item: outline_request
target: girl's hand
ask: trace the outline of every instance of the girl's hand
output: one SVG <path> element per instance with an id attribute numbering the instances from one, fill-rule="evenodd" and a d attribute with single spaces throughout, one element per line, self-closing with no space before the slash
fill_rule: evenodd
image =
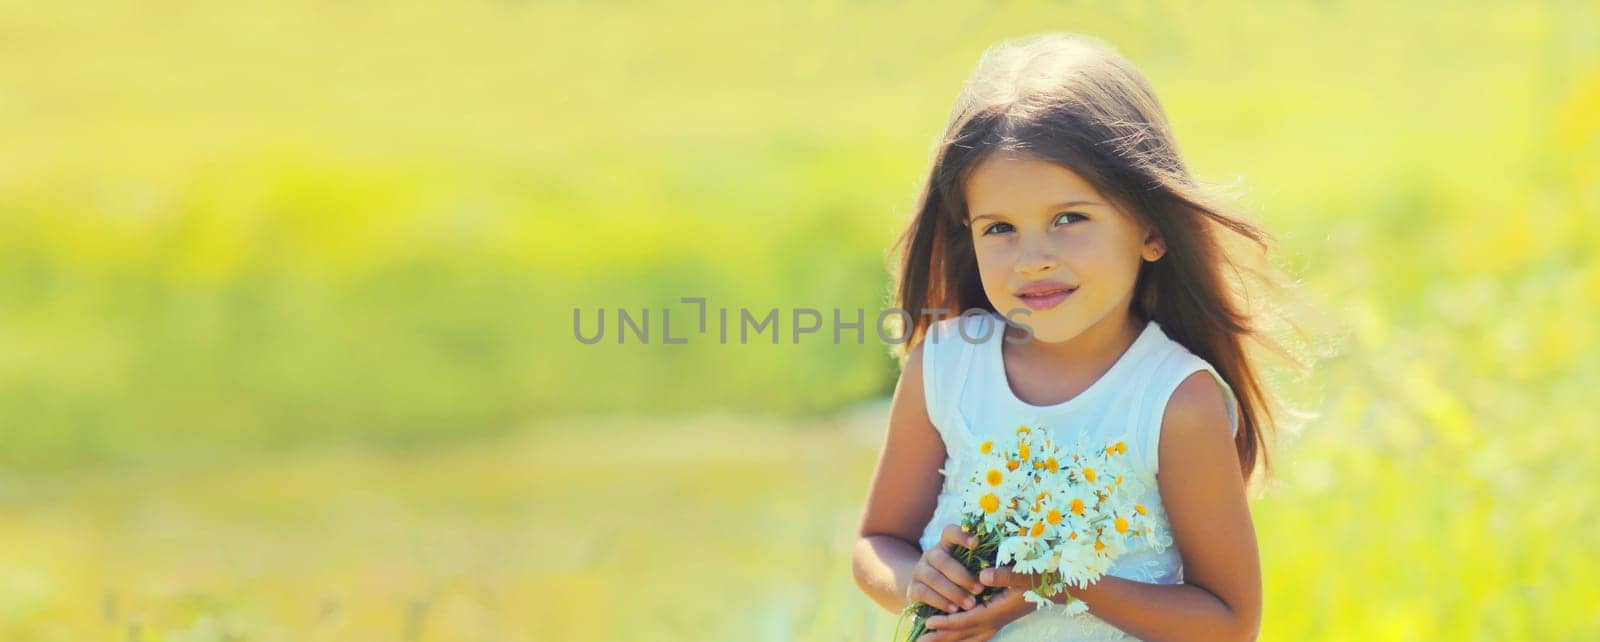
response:
<path id="1" fill-rule="evenodd" d="M 976 596 L 984 590 L 977 577 L 949 553 L 947 547 L 953 545 L 971 548 L 976 545 L 976 537 L 962 531 L 958 525 L 950 524 L 943 529 L 939 544 L 925 551 L 914 566 L 906 597 L 909 602 L 926 604 L 950 614 L 977 606 Z"/>
<path id="2" fill-rule="evenodd" d="M 984 570 L 979 577 L 981 583 L 986 586 L 1008 588 L 1021 592 L 1041 586 L 1043 581 L 1040 575 L 1014 572 L 1013 566 L 1007 565 Z"/>
<path id="3" fill-rule="evenodd" d="M 1012 565 L 983 569 L 979 579 L 985 587 L 1001 587 L 1022 592 L 1039 587 L 1044 583 L 1040 574 L 1028 574 L 1015 572 Z M 1061 604 L 1066 599 L 1065 594 L 1080 600 L 1086 600 L 1099 583 L 1097 579 L 1080 588 L 1067 584 L 1063 590 L 1051 599 Z"/>
<path id="4" fill-rule="evenodd" d="M 950 615 L 936 616 L 928 619 L 927 626 L 929 632 L 918 638 L 918 642 L 983 642 L 989 639 L 1004 626 L 1037 608 L 1023 599 L 1026 587 L 1010 587 L 997 594 L 989 601 L 978 608 Z"/>

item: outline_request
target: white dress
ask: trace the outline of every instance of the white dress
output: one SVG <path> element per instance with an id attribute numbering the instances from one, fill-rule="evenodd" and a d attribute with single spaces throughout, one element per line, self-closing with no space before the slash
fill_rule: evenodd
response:
<path id="1" fill-rule="evenodd" d="M 944 526 L 960 522 L 960 486 L 968 475 L 963 460 L 984 439 L 1005 440 L 1019 424 L 1046 430 L 1059 443 L 1069 443 L 1081 433 L 1093 443 L 1126 441 L 1131 467 L 1150 490 L 1142 503 L 1151 508 L 1159 539 L 1166 547 L 1159 552 L 1140 538 L 1130 539 L 1128 551 L 1109 569 L 1108 575 L 1149 583 L 1172 584 L 1182 582 L 1182 565 L 1156 485 L 1160 428 L 1167 401 L 1180 383 L 1195 371 L 1209 371 L 1227 392 L 1228 411 L 1235 435 L 1238 429 L 1237 410 L 1230 387 L 1210 364 L 1167 336 L 1157 322 L 1150 320 L 1135 341 L 1098 380 L 1072 399 L 1050 406 L 1036 406 L 1017 398 L 1005 376 L 1001 350 L 1004 340 L 1004 319 L 992 313 L 949 318 L 932 325 L 923 348 L 925 393 L 929 414 L 946 447 L 945 481 L 934 513 L 918 542 L 924 550 L 937 545 Z M 1047 610 L 1031 612 L 1007 625 L 992 638 L 993 642 L 1019 641 L 1082 642 L 1133 638 L 1090 613 L 1071 615 Z"/>

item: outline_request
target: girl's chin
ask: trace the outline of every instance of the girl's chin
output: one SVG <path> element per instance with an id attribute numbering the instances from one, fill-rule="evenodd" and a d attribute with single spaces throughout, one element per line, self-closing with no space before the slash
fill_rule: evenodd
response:
<path id="1" fill-rule="evenodd" d="M 1077 333 L 1062 323 L 1053 323 L 1043 319 L 1022 317 L 1017 317 L 1017 324 L 1029 326 L 1032 335 L 1026 339 L 1030 342 L 1057 343 L 1063 342 L 1075 337 Z"/>
<path id="2" fill-rule="evenodd" d="M 1035 342 L 1047 344 L 1056 344 L 1064 342 L 1071 338 L 1071 335 L 1057 334 L 1042 334 L 1035 332 L 1034 336 L 1029 339 L 1030 342 Z"/>

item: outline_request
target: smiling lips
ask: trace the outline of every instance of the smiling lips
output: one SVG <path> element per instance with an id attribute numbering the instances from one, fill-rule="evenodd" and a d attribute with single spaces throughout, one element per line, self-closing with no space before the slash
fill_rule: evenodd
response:
<path id="1" fill-rule="evenodd" d="M 1043 281 L 1030 284 L 1019 290 L 1016 294 L 1030 309 L 1037 311 L 1047 310 L 1058 305 L 1074 292 L 1078 288 L 1058 281 Z"/>

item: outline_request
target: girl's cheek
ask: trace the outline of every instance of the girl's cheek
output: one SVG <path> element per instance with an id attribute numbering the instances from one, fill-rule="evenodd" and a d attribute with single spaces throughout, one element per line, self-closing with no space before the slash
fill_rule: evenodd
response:
<path id="1" fill-rule="evenodd" d="M 1002 269 L 1000 260 L 991 253 L 979 249 L 976 253 L 976 258 L 981 279 L 987 283 L 991 282 L 996 276 L 1002 274 Z"/>
<path id="2" fill-rule="evenodd" d="M 980 266 L 980 270 L 986 273 L 1003 274 L 1011 267 L 1015 259 L 1015 253 L 1011 247 L 1000 243 L 993 243 L 975 249 L 976 256 Z"/>

